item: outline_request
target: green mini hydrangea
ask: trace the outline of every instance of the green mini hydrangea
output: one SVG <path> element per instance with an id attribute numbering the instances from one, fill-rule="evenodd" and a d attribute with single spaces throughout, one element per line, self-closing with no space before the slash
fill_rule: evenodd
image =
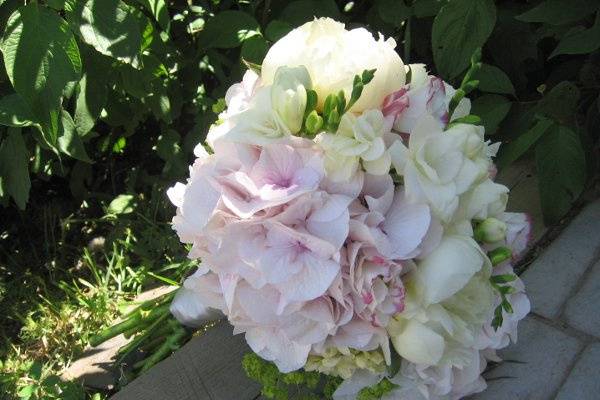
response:
<path id="1" fill-rule="evenodd" d="M 330 348 L 320 356 L 309 356 L 308 360 L 305 366 L 305 370 L 310 371 L 317 371 L 329 375 L 340 377 L 344 379 L 349 379 L 354 373 L 358 369 L 366 370 L 376 374 L 383 372 L 386 367 L 385 359 L 381 350 L 367 351 L 359 351 L 351 349 L 342 350 L 334 348 Z"/>

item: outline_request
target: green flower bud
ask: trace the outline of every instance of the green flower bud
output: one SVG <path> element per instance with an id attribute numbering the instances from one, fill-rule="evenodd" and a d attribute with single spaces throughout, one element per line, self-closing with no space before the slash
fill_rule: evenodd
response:
<path id="1" fill-rule="evenodd" d="M 323 118 L 315 111 L 317 110 L 312 110 L 308 115 L 305 122 L 306 132 L 312 135 L 313 135 L 319 132 L 323 125 Z"/>
<path id="2" fill-rule="evenodd" d="M 474 236 L 476 240 L 480 242 L 491 243 L 497 242 L 503 240 L 506 236 L 507 227 L 505 223 L 495 218 L 487 218 L 476 227 L 474 231 Z"/>
<path id="3" fill-rule="evenodd" d="M 505 247 L 499 247 L 489 252 L 488 251 L 488 256 L 493 266 L 495 266 L 511 258 L 512 254 L 512 252 L 509 248 Z"/>

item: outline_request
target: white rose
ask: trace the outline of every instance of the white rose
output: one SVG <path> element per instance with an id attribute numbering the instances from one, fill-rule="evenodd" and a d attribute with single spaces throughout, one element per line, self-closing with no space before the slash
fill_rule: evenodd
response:
<path id="1" fill-rule="evenodd" d="M 493 182 L 491 179 L 487 179 L 462 196 L 460 203 L 461 214 L 464 213 L 464 218 L 470 221 L 471 219 L 483 220 L 490 217 L 498 217 L 505 211 L 508 199 L 508 194 L 509 190 L 506 186 Z"/>
<path id="2" fill-rule="evenodd" d="M 448 236 L 443 239 L 438 248 L 418 263 L 417 267 L 408 277 L 406 284 L 405 310 L 393 318 L 387 328 L 394 347 L 401 356 L 411 362 L 424 365 L 440 365 L 444 363 L 461 366 L 469 362 L 463 358 L 460 349 L 472 347 L 482 326 L 486 322 L 494 300 L 494 293 L 489 281 L 492 264 L 473 239 L 462 236 Z"/>
<path id="3" fill-rule="evenodd" d="M 344 91 L 348 100 L 352 90 L 354 76 L 368 69 L 376 69 L 374 78 L 364 89 L 360 98 L 351 109 L 354 113 L 369 109 L 379 108 L 386 96 L 402 87 L 405 82 L 405 69 L 402 61 L 394 49 L 396 44 L 393 39 L 384 40 L 381 35 L 377 41 L 364 27 L 347 31 L 343 24 L 328 18 L 318 18 L 293 30 L 274 44 L 267 54 L 262 65 L 261 77 L 266 85 L 273 82 L 277 69 L 282 66 L 306 66 L 312 79 L 313 89 L 318 93 L 319 109 L 328 95 Z"/>
<path id="4" fill-rule="evenodd" d="M 459 195 L 468 189 L 465 184 L 464 177 L 460 175 L 465 159 L 463 151 L 453 137 L 442 131 L 440 124 L 431 116 L 427 116 L 419 121 L 409 139 L 408 148 L 400 141 L 394 142 L 389 149 L 394 167 L 399 174 L 403 175 L 406 194 L 410 201 L 429 204 L 434 214 L 444 222 L 448 222 L 458 207 Z"/>

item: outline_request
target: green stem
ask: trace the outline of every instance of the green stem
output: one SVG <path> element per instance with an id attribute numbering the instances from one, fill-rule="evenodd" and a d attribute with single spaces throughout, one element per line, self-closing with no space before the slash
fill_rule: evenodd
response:
<path id="1" fill-rule="evenodd" d="M 142 312 L 139 308 L 127 319 L 117 324 L 102 331 L 97 335 L 92 336 L 89 341 L 90 345 L 94 347 L 122 333 L 133 330 L 136 326 L 140 330 L 149 323 L 160 317 L 165 313 L 169 313 L 169 304 L 165 304 L 149 311 L 148 315 L 144 316 Z"/>
<path id="2" fill-rule="evenodd" d="M 139 362 L 134 365 L 134 369 L 141 369 L 141 373 L 145 372 L 155 365 L 167 356 L 177 347 L 177 343 L 187 334 L 185 329 L 179 326 L 172 335 L 168 336 L 164 343 L 158 348 L 158 350 L 145 360 Z"/>
<path id="3" fill-rule="evenodd" d="M 118 353 L 117 353 L 119 357 L 116 364 L 120 364 L 124 359 L 129 354 L 134 350 L 139 347 L 142 342 L 149 338 L 152 333 L 158 328 L 160 323 L 170 316 L 170 313 L 165 313 L 155 320 L 144 332 L 129 343 L 125 346 L 119 349 Z"/>

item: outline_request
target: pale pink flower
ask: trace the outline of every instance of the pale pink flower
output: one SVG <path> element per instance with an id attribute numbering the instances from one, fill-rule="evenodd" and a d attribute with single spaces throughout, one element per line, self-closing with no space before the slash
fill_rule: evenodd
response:
<path id="1" fill-rule="evenodd" d="M 532 219 L 528 214 L 522 213 L 514 213 L 506 212 L 502 214 L 501 219 L 505 222 L 507 227 L 506 242 L 507 246 L 512 250 L 513 261 L 517 261 L 527 248 L 532 238 Z"/>
<path id="2" fill-rule="evenodd" d="M 386 327 L 392 316 L 403 311 L 405 291 L 401 278 L 402 265 L 385 259 L 380 256 L 371 256 L 363 251 L 364 244 L 359 242 L 348 243 L 346 254 L 348 265 L 344 267 L 345 282 L 350 288 L 350 294 L 352 298 L 354 312 L 362 319 L 377 327 Z"/>
<path id="3" fill-rule="evenodd" d="M 429 207 L 424 204 L 409 203 L 404 194 L 403 189 L 395 189 L 390 175 L 380 176 L 367 175 L 367 177 L 363 191 L 366 207 L 358 202 L 354 203 L 351 209 L 350 238 L 355 241 L 364 242 L 372 246 L 384 257 L 388 259 L 399 260 L 408 259 L 418 256 L 420 246 L 429 229 L 431 218 Z"/>

